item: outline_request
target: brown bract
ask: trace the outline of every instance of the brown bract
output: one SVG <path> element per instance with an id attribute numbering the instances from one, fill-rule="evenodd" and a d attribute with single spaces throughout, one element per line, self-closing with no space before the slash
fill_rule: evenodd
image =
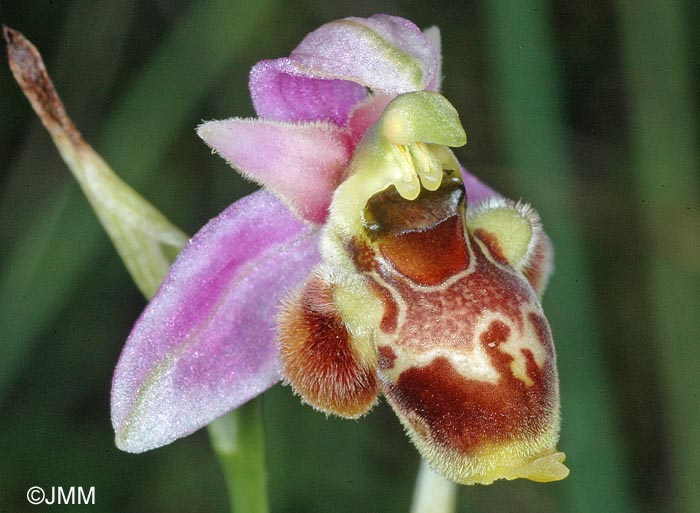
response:
<path id="1" fill-rule="evenodd" d="M 19 32 L 3 25 L 3 33 L 7 46 L 9 64 L 15 78 L 37 114 L 46 128 L 53 136 L 62 135 L 67 135 L 75 145 L 85 144 L 84 140 L 68 116 L 62 103 L 47 72 L 40 54 L 34 45 Z"/>

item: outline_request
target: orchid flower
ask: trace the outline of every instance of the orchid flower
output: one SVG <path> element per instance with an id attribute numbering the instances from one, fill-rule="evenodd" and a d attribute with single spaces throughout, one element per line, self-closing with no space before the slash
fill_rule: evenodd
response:
<path id="1" fill-rule="evenodd" d="M 551 270 L 551 246 L 532 207 L 506 200 L 462 169 L 449 148 L 467 143 L 455 108 L 439 93 L 440 71 L 439 31 L 433 27 L 423 32 L 406 19 L 380 14 L 367 19 L 349 18 L 328 23 L 306 36 L 289 57 L 259 62 L 250 73 L 250 91 L 258 119 L 235 118 L 201 124 L 197 134 L 235 168 L 264 189 L 236 202 L 197 233 L 176 260 L 158 292 L 139 319 L 127 341 L 115 373 L 112 394 L 112 418 L 118 447 L 129 452 L 148 451 L 191 433 L 283 380 L 307 403 L 325 413 L 353 419 L 367 413 L 383 393 L 419 451 L 437 472 L 458 483 L 489 483 L 495 479 L 523 477 L 540 481 L 559 480 L 569 474 L 556 447 L 559 429 L 558 383 L 551 332 L 539 301 Z"/>

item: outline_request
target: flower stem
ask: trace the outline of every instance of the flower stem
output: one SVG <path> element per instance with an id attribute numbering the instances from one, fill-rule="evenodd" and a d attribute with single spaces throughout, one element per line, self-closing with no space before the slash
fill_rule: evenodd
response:
<path id="1" fill-rule="evenodd" d="M 417 480 L 411 509 L 411 513 L 453 513 L 456 507 L 457 485 L 434 472 L 423 459 L 422 459 Z"/>
<path id="2" fill-rule="evenodd" d="M 265 451 L 261 399 L 256 398 L 216 420 L 208 426 L 212 447 L 222 468 L 227 488 L 231 513 L 267 513 L 269 509 L 267 490 L 267 476 L 265 462 Z"/>

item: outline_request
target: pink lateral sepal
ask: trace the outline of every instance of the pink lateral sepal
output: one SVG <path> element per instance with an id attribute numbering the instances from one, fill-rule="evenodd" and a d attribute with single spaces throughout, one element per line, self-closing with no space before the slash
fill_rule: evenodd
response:
<path id="1" fill-rule="evenodd" d="M 281 202 L 268 192 L 260 191 L 235 203 L 200 230 L 177 258 L 159 291 L 140 317 L 127 341 L 115 372 L 112 391 L 112 418 L 118 448 L 138 453 L 167 444 L 204 426 L 219 416 L 260 394 L 281 379 L 275 340 L 275 321 L 281 298 L 305 277 L 320 258 L 318 251 L 318 230 L 296 219 Z"/>

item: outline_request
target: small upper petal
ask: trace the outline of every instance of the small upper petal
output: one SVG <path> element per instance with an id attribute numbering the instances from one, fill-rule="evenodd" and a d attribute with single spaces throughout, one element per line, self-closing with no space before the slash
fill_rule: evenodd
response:
<path id="1" fill-rule="evenodd" d="M 221 415 L 253 398 L 278 381 L 280 375 L 275 338 L 275 321 L 280 302 L 288 291 L 302 281 L 320 258 L 318 252 L 318 230 L 296 219 L 283 204 L 267 192 L 261 191 L 240 200 L 210 222 L 196 235 L 174 263 L 160 290 L 137 322 L 126 344 L 115 373 L 112 392 L 112 418 L 118 447 L 128 452 L 140 452 L 161 446 L 197 430 Z"/>
<path id="2" fill-rule="evenodd" d="M 276 193 L 300 216 L 312 222 L 321 223 L 325 220 L 333 192 L 345 177 L 346 168 L 352 152 L 345 130 L 331 123 L 323 122 L 295 124 L 269 121 L 233 118 L 228 120 L 207 122 L 198 128 L 198 135 L 240 172 Z"/>
<path id="3" fill-rule="evenodd" d="M 367 130 L 378 121 L 387 105 L 395 96 L 379 93 L 375 93 L 368 96 L 366 100 L 356 106 L 349 115 L 347 127 L 349 132 L 351 143 L 353 147 L 357 145 Z"/>

